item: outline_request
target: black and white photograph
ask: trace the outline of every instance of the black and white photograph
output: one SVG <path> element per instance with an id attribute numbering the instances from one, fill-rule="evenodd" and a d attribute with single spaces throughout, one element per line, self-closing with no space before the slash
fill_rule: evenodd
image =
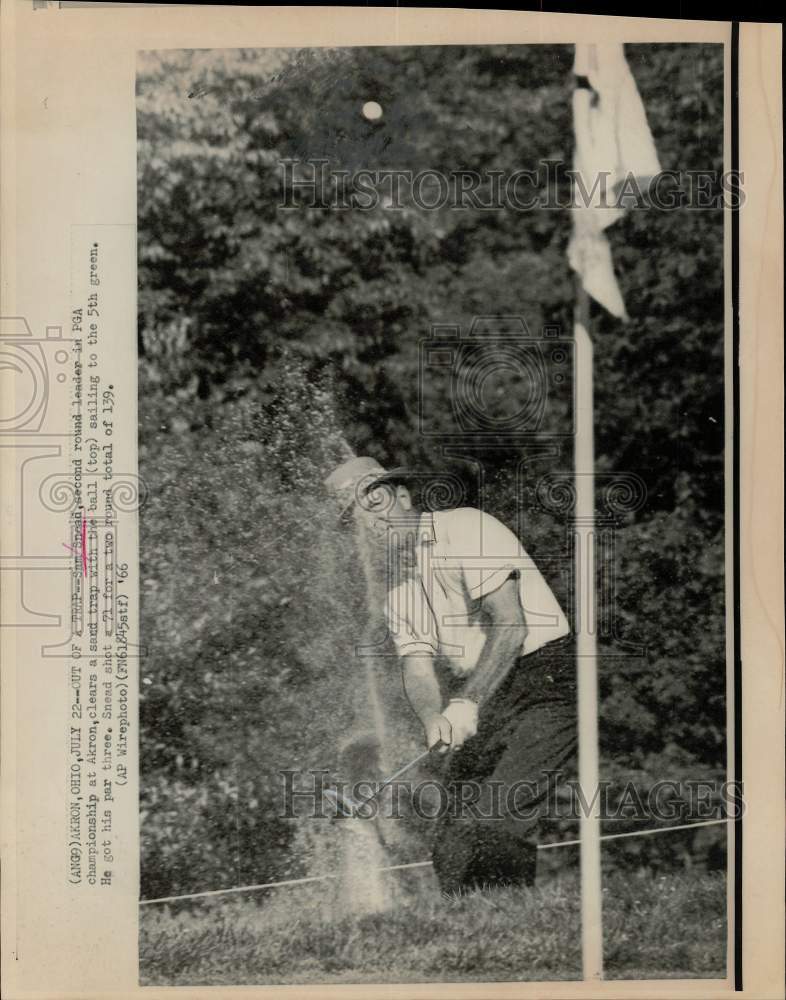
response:
<path id="1" fill-rule="evenodd" d="M 782 29 L 775 21 L 708 18 L 682 4 L 615 14 L 461 8 L 94 3 L 70 0 L 0 0 L 0 994 L 12 1000 L 301 995 L 411 1000 L 450 997 L 781 999 L 784 988 L 784 758 Z"/>
<path id="2" fill-rule="evenodd" d="M 734 764 L 729 572 L 731 518 L 727 216 L 745 197 L 724 144 L 728 69 L 724 44 L 586 42 L 575 43 L 144 50 L 137 54 L 138 456 L 147 499 L 140 511 L 140 818 L 139 981 L 148 987 L 727 979 L 735 860 L 730 833 L 744 806 Z"/>

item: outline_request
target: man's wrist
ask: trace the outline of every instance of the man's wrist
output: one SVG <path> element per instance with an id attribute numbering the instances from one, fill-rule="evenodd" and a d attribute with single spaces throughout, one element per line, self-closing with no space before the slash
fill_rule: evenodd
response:
<path id="1" fill-rule="evenodd" d="M 473 702 L 479 705 L 483 700 L 483 696 L 482 691 L 483 685 L 477 683 L 475 678 L 471 677 L 463 687 L 462 699 Z"/>
<path id="2" fill-rule="evenodd" d="M 476 720 L 479 712 L 479 704 L 476 699 L 468 697 L 457 697 L 450 699 L 447 706 L 443 711 L 443 715 L 447 712 L 451 705 L 459 705 L 464 706 L 462 710 L 470 713 Z"/>

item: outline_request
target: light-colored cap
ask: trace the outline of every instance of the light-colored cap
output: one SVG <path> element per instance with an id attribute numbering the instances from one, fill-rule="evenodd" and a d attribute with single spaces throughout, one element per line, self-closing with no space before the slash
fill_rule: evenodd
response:
<path id="1" fill-rule="evenodd" d="M 344 515 L 354 503 L 361 499 L 380 479 L 384 479 L 389 474 L 374 458 L 361 456 L 349 459 L 336 468 L 324 481 L 327 491 L 335 498 L 340 516 Z"/>

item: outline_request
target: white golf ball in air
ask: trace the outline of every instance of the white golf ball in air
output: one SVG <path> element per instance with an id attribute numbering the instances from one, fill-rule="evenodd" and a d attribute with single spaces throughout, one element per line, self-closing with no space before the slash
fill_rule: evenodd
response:
<path id="1" fill-rule="evenodd" d="M 362 113 L 365 118 L 370 121 L 377 121 L 382 117 L 383 111 L 381 105 L 375 101 L 367 101 L 362 108 Z"/>

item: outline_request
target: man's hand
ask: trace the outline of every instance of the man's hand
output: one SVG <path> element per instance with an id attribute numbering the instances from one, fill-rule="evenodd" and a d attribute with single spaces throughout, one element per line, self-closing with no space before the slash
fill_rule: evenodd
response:
<path id="1" fill-rule="evenodd" d="M 428 749 L 436 749 L 438 753 L 442 754 L 446 753 L 450 746 L 452 738 L 452 729 L 450 721 L 443 714 L 434 714 L 424 721 L 425 740 Z"/>
<path id="2" fill-rule="evenodd" d="M 426 743 L 429 749 L 436 749 L 438 753 L 443 754 L 450 750 L 459 750 L 466 741 L 476 735 L 478 723 L 478 704 L 468 699 L 452 699 L 441 714 L 432 714 L 424 723 Z"/>
<path id="3" fill-rule="evenodd" d="M 404 658 L 403 669 L 404 688 L 409 701 L 422 723 L 427 747 L 443 755 L 449 749 L 459 749 L 465 741 L 476 734 L 478 720 L 478 705 L 476 701 L 465 698 L 452 699 L 444 710 L 440 712 L 442 697 L 435 673 L 432 656 L 410 655 Z"/>
<path id="4" fill-rule="evenodd" d="M 478 726 L 478 704 L 470 699 L 458 698 L 451 700 L 442 713 L 442 718 L 448 721 L 451 729 L 450 749 L 457 750 L 461 748 L 467 740 L 476 735 Z"/>

